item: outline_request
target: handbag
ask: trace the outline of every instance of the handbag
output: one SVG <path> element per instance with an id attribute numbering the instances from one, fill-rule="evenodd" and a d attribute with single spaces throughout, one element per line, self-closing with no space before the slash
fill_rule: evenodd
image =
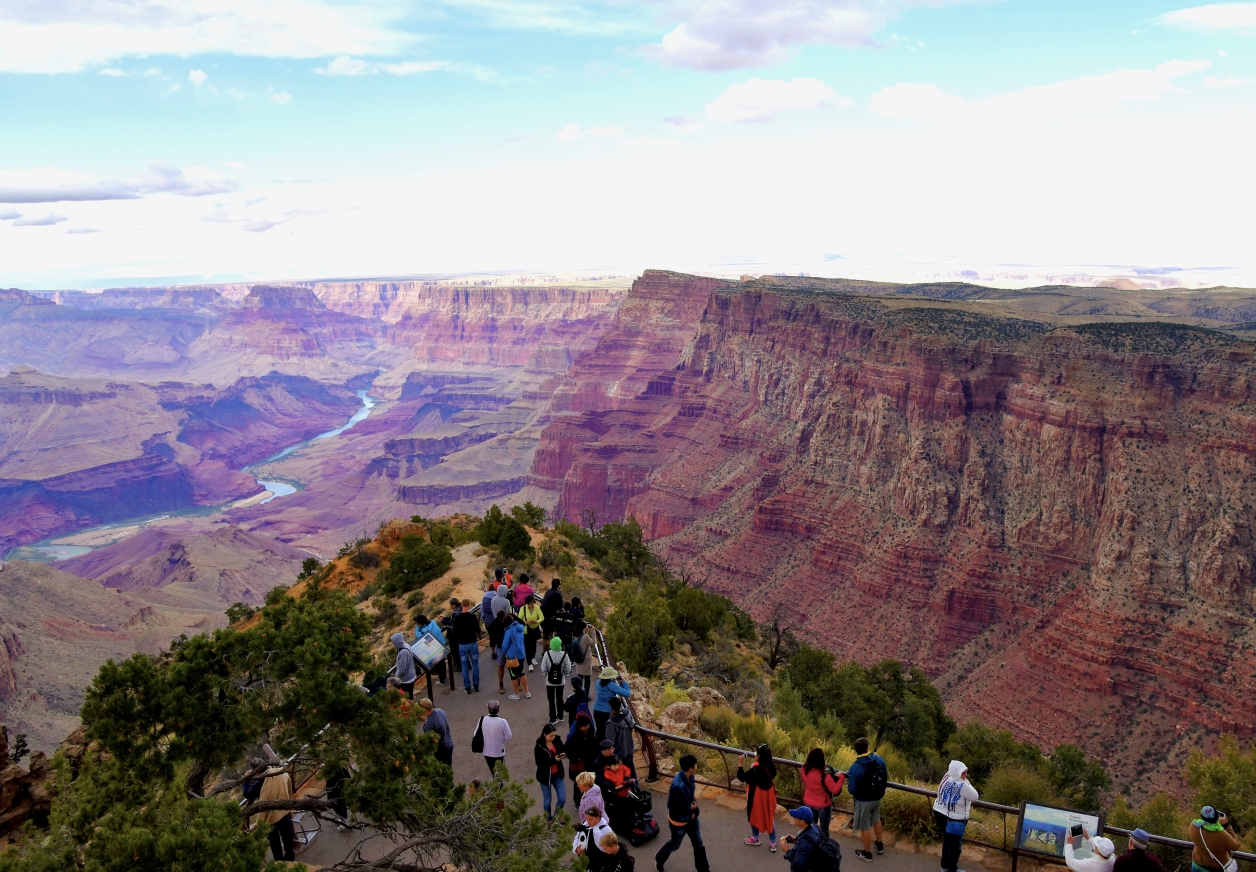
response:
<path id="1" fill-rule="evenodd" d="M 519 659 L 514 657 L 506 659 L 506 667 L 513 669 L 518 668 L 521 664 Z"/>
<path id="2" fill-rule="evenodd" d="M 968 821 L 967 819 L 960 820 L 952 819 L 948 819 L 945 829 L 947 835 L 963 837 Z"/>
<path id="3" fill-rule="evenodd" d="M 483 722 L 483 717 L 482 715 L 477 723 L 477 727 L 473 736 L 471 744 L 471 750 L 475 753 L 483 753 L 485 741 L 482 728 Z"/>

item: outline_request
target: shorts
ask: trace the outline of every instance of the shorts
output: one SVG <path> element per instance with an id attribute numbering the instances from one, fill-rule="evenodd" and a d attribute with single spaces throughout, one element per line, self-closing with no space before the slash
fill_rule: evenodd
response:
<path id="1" fill-rule="evenodd" d="M 518 667 L 507 667 L 511 679 L 516 681 L 521 679 L 526 671 L 522 661 Z"/>
<path id="2" fill-rule="evenodd" d="M 854 801 L 852 825 L 853 831 L 858 832 L 872 830 L 875 824 L 879 823 L 882 818 L 880 814 L 882 799 L 867 801 Z"/>

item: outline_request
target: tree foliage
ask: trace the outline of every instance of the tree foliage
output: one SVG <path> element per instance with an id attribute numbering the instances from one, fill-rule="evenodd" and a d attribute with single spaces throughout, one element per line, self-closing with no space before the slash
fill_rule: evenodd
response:
<path id="1" fill-rule="evenodd" d="M 1192 806 L 1196 808 L 1211 805 L 1226 812 L 1237 833 L 1256 843 L 1256 828 L 1256 748 L 1243 753 L 1235 736 L 1229 734 L 1222 736 L 1217 755 L 1209 757 L 1199 750 L 1193 751 L 1187 763 L 1186 776 L 1192 791 Z"/>
<path id="2" fill-rule="evenodd" d="M 516 506 L 511 509 L 511 516 L 522 524 L 541 531 L 545 526 L 548 515 L 546 510 L 528 501 L 521 506 Z"/>
<path id="3" fill-rule="evenodd" d="M 388 569 L 380 574 L 379 581 L 384 592 L 392 594 L 402 594 L 421 587 L 444 574 L 453 563 L 453 556 L 449 547 L 437 544 L 417 535 L 412 534 L 402 537 L 400 546 L 390 559 Z"/>

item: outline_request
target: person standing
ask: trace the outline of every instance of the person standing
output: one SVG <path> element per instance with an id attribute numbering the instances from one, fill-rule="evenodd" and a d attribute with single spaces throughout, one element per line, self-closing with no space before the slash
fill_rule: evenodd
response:
<path id="1" fill-rule="evenodd" d="M 940 866 L 942 872 L 957 872 L 964 832 L 971 813 L 971 803 L 979 798 L 978 791 L 970 784 L 968 768 L 961 761 L 951 760 L 947 774 L 940 783 L 933 808 L 935 819 L 943 844 Z"/>
<path id="2" fill-rule="evenodd" d="M 260 813 L 259 817 L 271 826 L 268 837 L 274 861 L 295 861 L 294 845 L 295 837 L 291 812 L 286 810 L 273 810 Z M 264 778 L 258 802 L 290 800 L 292 796 L 292 781 L 288 772 L 282 771 Z"/>
<path id="3" fill-rule="evenodd" d="M 585 711 L 589 711 L 588 706 L 589 700 L 584 688 L 584 684 L 579 676 L 572 676 L 571 681 L 573 692 L 564 700 L 563 709 L 567 713 L 569 723 L 573 724 L 582 707 Z"/>
<path id="4" fill-rule="evenodd" d="M 507 743 L 512 737 L 509 722 L 499 716 L 500 702 L 494 699 L 488 703 L 488 715 L 481 718 L 477 725 L 477 731 L 482 737 L 483 753 L 491 775 L 495 775 L 496 766 L 504 759 Z"/>
<path id="5" fill-rule="evenodd" d="M 446 635 L 450 640 L 449 652 L 449 668 L 454 674 L 461 669 L 461 661 L 457 644 L 453 639 L 452 632 L 453 623 L 457 616 L 464 611 L 471 612 L 472 608 L 470 600 L 460 601 L 456 596 L 450 599 L 451 612 L 442 619 L 440 623 Z M 451 679 L 450 686 L 450 692 L 454 687 L 454 683 Z M 464 608 L 463 602 L 467 603 Z"/>
<path id="6" fill-rule="evenodd" d="M 541 601 L 541 609 L 543 614 L 542 631 L 548 637 L 554 633 L 554 617 L 563 609 L 563 599 L 561 589 L 561 579 L 555 577 L 551 583 L 551 587 L 544 595 Z"/>
<path id="7" fill-rule="evenodd" d="M 545 680 L 550 722 L 555 724 L 561 720 L 564 712 L 564 694 L 567 678 L 571 672 L 572 666 L 570 659 L 562 647 L 561 639 L 555 637 L 550 640 L 549 648 L 541 659 L 540 667 Z"/>
<path id="8" fill-rule="evenodd" d="M 565 747 L 569 762 L 569 769 L 572 779 L 576 781 L 575 795 L 579 796 L 586 788 L 581 786 L 578 776 L 586 771 L 592 778 L 596 776 L 596 763 L 600 754 L 591 719 L 582 713 L 575 720 L 567 735 Z"/>
<path id="9" fill-rule="evenodd" d="M 594 628 L 590 625 L 583 625 L 580 630 L 580 634 L 574 640 L 575 644 L 571 654 L 574 674 L 580 678 L 586 695 L 590 694 L 592 690 L 592 675 L 595 661 L 601 666 L 594 641 Z"/>
<path id="10" fill-rule="evenodd" d="M 564 766 L 565 753 L 563 741 L 558 735 L 552 723 L 547 723 L 542 728 L 534 749 L 534 761 L 536 765 L 536 780 L 542 791 L 543 805 L 548 821 L 553 821 L 554 812 L 564 810 L 566 799 Z"/>
<path id="11" fill-rule="evenodd" d="M 827 766 L 823 749 L 813 748 L 808 755 L 801 771 L 800 778 L 802 783 L 803 803 L 813 812 L 813 821 L 824 837 L 829 837 L 833 802 L 834 798 L 841 793 L 845 780 L 844 773 L 835 773 Z"/>
<path id="12" fill-rule="evenodd" d="M 804 805 L 789 811 L 790 820 L 803 830 L 796 836 L 785 835 L 785 841 L 793 846 L 785 852 L 784 857 L 790 864 L 790 872 L 809 872 L 813 867 L 811 857 L 825 837 L 814 823 L 814 812 L 809 806 Z"/>
<path id="13" fill-rule="evenodd" d="M 525 573 L 521 573 L 519 583 L 513 587 L 511 594 L 514 607 L 518 612 L 523 606 L 534 593 L 534 589 L 530 584 L 529 576 Z"/>
<path id="14" fill-rule="evenodd" d="M 1127 852 L 1116 858 L 1114 865 L 1113 872 L 1163 872 L 1163 867 L 1159 858 L 1149 852 L 1150 836 L 1147 831 L 1141 828 L 1134 829 L 1129 838 Z"/>
<path id="15" fill-rule="evenodd" d="M 612 832 L 607 817 L 600 808 L 593 806 L 585 810 L 582 816 L 583 826 L 578 827 L 573 843 L 573 853 L 578 856 L 585 855 L 588 859 L 588 872 L 602 872 L 605 857 L 598 845 L 601 838 Z"/>
<path id="16" fill-rule="evenodd" d="M 471 609 L 471 600 L 464 600 L 461 604 L 462 608 L 455 615 L 450 632 L 462 669 L 464 692 L 468 694 L 480 691 L 480 660 L 479 641 L 482 635 L 480 620 Z"/>
<path id="17" fill-rule="evenodd" d="M 635 746 L 634 733 L 635 723 L 626 703 L 618 696 L 610 698 L 612 713 L 606 724 L 605 733 L 607 739 L 612 741 L 616 757 L 625 763 L 633 777 L 636 778 L 635 763 Z"/>
<path id="18" fill-rule="evenodd" d="M 1219 812 L 1212 806 L 1205 806 L 1201 809 L 1200 818 L 1193 821 L 1189 827 L 1189 837 L 1193 844 L 1192 861 L 1192 870 L 1198 867 L 1209 872 L 1222 872 L 1230 862 L 1232 852 L 1240 849 L 1241 845 L 1230 828 L 1227 815 Z"/>
<path id="19" fill-rule="evenodd" d="M 1064 856 L 1067 868 L 1075 872 L 1112 872 L 1115 862 L 1115 847 L 1111 840 L 1102 836 L 1096 836 L 1091 839 L 1091 845 L 1093 856 L 1081 859 L 1076 858 L 1075 849 L 1081 846 L 1083 836 L 1073 836 L 1071 832 L 1066 837 Z M 1090 835 L 1083 830 L 1084 836 Z"/>
<path id="20" fill-rule="evenodd" d="M 521 688 L 528 699 L 532 696 L 528 688 L 528 681 L 524 667 L 525 652 L 523 623 L 507 614 L 505 632 L 503 638 L 502 649 L 506 659 L 505 663 L 509 672 L 513 692 L 507 699 L 519 701 Z"/>
<path id="21" fill-rule="evenodd" d="M 769 745 L 763 744 L 757 748 L 755 761 L 747 771 L 745 767 L 746 755 L 740 757 L 736 778 L 747 785 L 747 815 L 752 835 L 743 840 L 747 846 L 760 846 L 759 835 L 761 831 L 768 833 L 771 853 L 775 853 L 778 849 L 775 825 L 776 795 L 774 784 L 776 769 Z"/>
<path id="22" fill-rule="evenodd" d="M 849 788 L 854 802 L 852 829 L 861 836 L 863 848 L 855 851 L 856 858 L 872 862 L 873 835 L 877 854 L 884 854 L 880 808 L 888 780 L 888 769 L 883 758 L 874 753 L 868 753 L 869 743 L 867 737 L 860 737 L 853 743 L 857 758 L 847 772 Z"/>
<path id="23" fill-rule="evenodd" d="M 526 656 L 529 672 L 533 672 L 537 664 L 536 654 L 537 644 L 541 637 L 541 624 L 543 620 L 543 614 L 535 596 L 529 595 L 518 613 L 518 617 L 524 623 Z"/>
<path id="24" fill-rule="evenodd" d="M 447 715 L 442 709 L 436 708 L 431 700 L 425 697 L 419 700 L 419 705 L 423 719 L 423 733 L 432 732 L 437 733 L 438 743 L 435 755 L 439 761 L 452 768 L 452 762 L 454 743 Z"/>
<path id="25" fill-rule="evenodd" d="M 514 607 L 510 595 L 509 589 L 504 583 L 498 586 L 496 595 L 491 602 L 491 613 L 495 615 L 500 612 L 504 612 L 509 615 L 514 615 Z"/>
<path id="26" fill-rule="evenodd" d="M 594 773 L 587 771 L 581 771 L 573 780 L 575 787 L 575 797 L 579 797 L 579 811 L 578 818 L 583 819 L 586 810 L 591 807 L 597 807 L 605 818 L 606 812 L 604 800 L 601 789 L 596 783 Z M 570 765 L 574 765 L 576 759 L 570 755 L 570 750 L 568 750 Z"/>
<path id="27" fill-rule="evenodd" d="M 679 761 L 680 771 L 674 776 L 669 790 L 667 806 L 667 816 L 671 839 L 655 854 L 656 869 L 663 872 L 666 861 L 680 847 L 685 836 L 689 837 L 694 854 L 694 862 L 697 872 L 711 872 L 699 826 L 699 809 L 696 799 L 696 786 L 695 782 L 697 759 L 693 754 L 684 754 Z"/>
<path id="28" fill-rule="evenodd" d="M 628 699 L 631 695 L 631 689 L 625 681 L 621 679 L 617 670 L 613 667 L 607 667 L 602 670 L 595 686 L 596 690 L 596 695 L 593 706 L 593 713 L 596 726 L 596 735 L 599 740 L 605 738 L 605 726 L 611 715 L 610 700 L 614 695 Z"/>
<path id="29" fill-rule="evenodd" d="M 602 836 L 598 843 L 604 857 L 601 867 L 601 872 L 634 872 L 634 860 L 624 846 L 620 843 L 616 834 L 613 831 Z"/>
<path id="30" fill-rule="evenodd" d="M 499 683 L 499 693 L 505 693 L 504 679 L 506 658 L 503 652 L 503 642 L 507 624 L 507 613 L 503 611 L 497 613 L 488 625 L 487 629 L 492 657 L 496 664 Z"/>
<path id="31" fill-rule="evenodd" d="M 493 583 L 489 584 L 482 596 L 480 615 L 486 623 L 490 622 L 495 614 L 493 607 L 493 600 L 497 594 L 497 588 L 502 583 L 499 576 Z"/>
<path id="32" fill-rule="evenodd" d="M 413 700 L 413 689 L 417 679 L 416 662 L 414 654 L 406 645 L 403 633 L 398 632 L 391 635 L 390 640 L 397 652 L 394 677 L 396 678 L 400 688 L 409 698 Z"/>

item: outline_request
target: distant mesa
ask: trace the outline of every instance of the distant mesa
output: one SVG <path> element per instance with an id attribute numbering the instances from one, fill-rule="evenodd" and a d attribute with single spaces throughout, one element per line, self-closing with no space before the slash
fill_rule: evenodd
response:
<path id="1" fill-rule="evenodd" d="M 259 285 L 253 287 L 240 304 L 245 308 L 270 309 L 299 309 L 322 310 L 326 308 L 321 300 L 309 288 L 291 287 L 280 287 Z"/>

